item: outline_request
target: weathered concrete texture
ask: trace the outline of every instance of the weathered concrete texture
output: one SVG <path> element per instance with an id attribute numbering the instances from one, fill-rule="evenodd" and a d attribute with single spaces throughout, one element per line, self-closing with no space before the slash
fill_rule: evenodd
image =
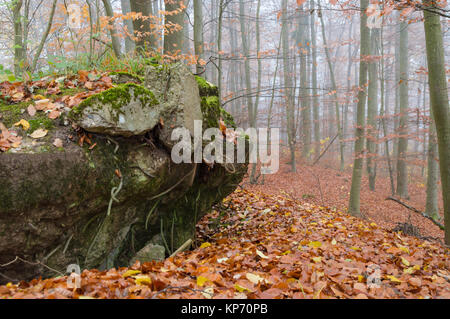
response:
<path id="1" fill-rule="evenodd" d="M 147 70 L 146 88 L 136 84 L 123 84 L 109 92 L 93 97 L 72 111 L 69 117 L 93 134 L 92 139 L 98 145 L 91 151 L 88 145 L 81 147 L 67 139 L 69 135 L 77 135 L 68 127 L 55 125 L 46 136 L 37 143 L 25 136 L 22 144 L 30 146 L 0 155 L 0 265 L 8 263 L 18 256 L 29 263 L 18 261 L 0 268 L 0 283 L 29 279 L 39 276 L 55 276 L 64 272 L 69 264 L 77 264 L 84 268 L 107 268 L 125 266 L 137 258 L 147 260 L 160 257 L 171 253 L 194 235 L 196 222 L 218 202 L 233 191 L 241 181 L 247 170 L 246 165 L 236 165 L 233 170 L 216 163 L 212 168 L 205 164 L 174 164 L 171 160 L 170 130 L 182 125 L 190 126 L 194 119 L 207 119 L 208 125 L 218 127 L 219 116 L 228 115 L 217 103 L 207 103 L 213 90 L 200 90 L 208 95 L 199 96 L 200 81 L 195 79 L 184 66 L 177 64 Z M 51 144 L 56 136 L 65 142 L 64 149 L 57 149 Z M 125 93 L 114 101 L 112 93 Z M 121 179 L 115 172 L 120 171 Z"/>

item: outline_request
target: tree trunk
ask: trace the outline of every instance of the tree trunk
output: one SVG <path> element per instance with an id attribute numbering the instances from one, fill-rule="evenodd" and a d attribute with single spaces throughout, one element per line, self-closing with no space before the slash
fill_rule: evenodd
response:
<path id="1" fill-rule="evenodd" d="M 251 88 L 252 90 L 251 79 L 250 67 L 249 54 L 250 54 L 249 50 L 248 37 L 245 18 L 245 9 L 243 0 L 239 0 L 239 11 L 240 13 L 239 18 L 240 22 L 241 34 L 243 53 L 245 57 L 244 67 L 245 69 L 245 81 L 247 100 L 247 104 L 249 123 L 249 127 L 256 128 L 256 114 L 253 102 Z M 252 184 L 256 183 L 255 177 L 256 173 L 256 166 L 254 163 L 252 170 L 250 181 Z"/>
<path id="2" fill-rule="evenodd" d="M 309 35 L 308 24 L 309 20 L 307 14 L 309 14 L 305 6 L 300 8 L 300 15 L 298 29 L 298 49 L 300 53 L 300 91 L 301 111 L 302 131 L 302 156 L 307 162 L 311 154 L 311 111 L 309 93 L 308 89 L 309 85 L 308 70 L 308 63 L 307 58 L 309 54 Z"/>
<path id="3" fill-rule="evenodd" d="M 292 88 L 291 80 L 289 60 L 288 58 L 289 54 L 289 41 L 288 28 L 287 5 L 287 0 L 282 0 L 282 13 L 281 17 L 282 21 L 282 39 L 284 75 L 284 80 L 286 105 L 286 109 L 288 141 L 291 156 L 291 160 L 292 172 L 296 172 L 296 158 L 295 153 L 296 139 L 295 116 L 295 110 L 291 92 L 291 86 Z"/>
<path id="4" fill-rule="evenodd" d="M 409 105 L 408 100 L 408 71 L 409 65 L 408 58 L 409 60 L 408 51 L 408 24 L 405 20 L 401 22 L 400 41 L 400 77 L 399 92 L 400 114 L 400 121 L 398 130 L 398 134 L 400 135 L 398 143 L 397 166 L 397 195 L 403 198 L 408 198 L 408 169 L 406 161 L 406 157 L 408 148 L 408 109 Z"/>
<path id="5" fill-rule="evenodd" d="M 23 44 L 23 34 L 21 9 L 23 4 L 23 0 L 15 0 L 12 9 L 13 13 L 14 33 L 14 73 L 16 77 L 21 77 L 22 75 L 23 66 L 25 62 L 25 54 Z"/>
<path id="6" fill-rule="evenodd" d="M 360 16 L 360 35 L 361 39 L 359 81 L 359 87 L 357 113 L 357 119 L 355 149 L 355 156 L 353 168 L 352 181 L 349 204 L 349 213 L 357 217 L 361 217 L 360 206 L 360 194 L 363 165 L 365 126 L 365 109 L 367 97 L 367 89 L 366 89 L 368 70 L 368 65 L 366 59 L 370 52 L 369 34 L 369 30 L 367 26 L 367 19 L 366 10 L 370 0 L 360 0 L 361 13 Z"/>
<path id="7" fill-rule="evenodd" d="M 337 126 L 337 133 L 339 138 L 340 158 L 340 171 L 343 171 L 345 166 L 344 149 L 343 136 L 342 131 L 342 127 L 340 117 L 340 113 L 338 99 L 337 86 L 334 72 L 328 47 L 327 46 L 327 42 L 325 32 L 325 28 L 323 19 L 322 14 L 319 14 L 322 30 L 322 34 L 325 50 L 328 65 L 334 94 L 335 104 L 335 115 Z M 320 3 L 319 1 L 319 9 L 320 7 Z"/>
<path id="8" fill-rule="evenodd" d="M 431 107 L 435 121 L 438 141 L 442 190 L 444 205 L 445 227 L 445 243 L 450 246 L 450 109 L 448 95 L 447 81 L 445 71 L 445 65 L 443 41 L 440 19 L 438 15 L 424 10 L 425 23 L 424 21 L 425 29 L 427 54 L 429 74 L 429 80 Z M 424 4 L 428 6 L 432 1 L 424 1 Z"/>
<path id="9" fill-rule="evenodd" d="M 368 153 L 367 164 L 367 168 L 369 179 L 369 187 L 371 191 L 375 191 L 376 169 L 375 162 L 377 155 L 377 146 L 376 142 L 378 133 L 377 132 L 377 120 L 376 120 L 378 104 L 378 72 L 377 61 L 372 60 L 369 65 L 369 76 L 368 99 L 368 107 L 367 122 L 368 126 L 367 133 L 367 147 Z M 376 57 L 379 53 L 377 49 L 377 45 L 379 38 L 379 33 L 377 29 L 372 29 L 371 34 L 371 55 Z"/>
<path id="10" fill-rule="evenodd" d="M 154 23 L 152 18 L 153 14 L 153 9 L 149 1 L 143 0 L 130 0 L 130 8 L 132 12 L 141 13 L 143 17 L 133 20 L 133 25 L 134 35 L 137 39 L 136 41 L 135 48 L 138 54 L 144 55 L 148 52 L 154 51 L 157 47 L 156 40 L 151 26 L 153 22 Z"/>
<path id="11" fill-rule="evenodd" d="M 127 33 L 130 34 L 125 37 L 125 50 L 127 54 L 133 52 L 135 49 L 135 44 L 131 37 L 129 35 L 133 35 L 134 34 L 134 30 L 133 23 L 131 19 L 128 19 L 123 21 L 124 27 L 125 28 Z M 127 14 L 131 12 L 131 7 L 130 0 L 121 0 L 121 4 L 122 14 L 126 15 Z"/>
<path id="12" fill-rule="evenodd" d="M 165 26 L 164 49 L 164 54 L 168 56 L 174 60 L 178 60 L 181 51 L 183 47 L 184 37 L 183 29 L 184 23 L 184 19 L 185 5 L 183 0 L 165 0 L 165 11 L 171 13 L 165 16 Z"/>
<path id="13" fill-rule="evenodd" d="M 203 5 L 201 0 L 194 0 L 194 42 L 195 54 L 198 60 L 202 59 L 203 53 L 203 47 L 204 43 L 203 38 Z M 198 74 L 203 71 L 203 67 L 198 62 L 196 65 L 196 73 Z"/>
<path id="14" fill-rule="evenodd" d="M 314 138 L 314 153 L 316 158 L 320 155 L 320 151 L 321 147 L 320 142 L 321 138 L 320 133 L 320 123 L 319 118 L 320 106 L 318 96 L 318 92 L 317 88 L 318 84 L 317 77 L 317 53 L 315 21 L 315 14 L 314 11 L 311 15 L 311 23 L 310 21 L 311 29 L 311 38 L 312 64 L 312 104 L 313 116 Z M 310 10 L 314 10 L 315 8 L 313 0 L 310 0 Z"/>
<path id="15" fill-rule="evenodd" d="M 111 4 L 109 0 L 102 0 L 105 9 L 106 15 L 107 15 L 109 19 L 108 23 L 110 28 L 109 31 L 112 43 L 113 51 L 117 58 L 121 58 L 121 48 L 118 36 L 117 37 L 117 32 L 115 27 L 113 17 L 114 17 L 114 13 Z"/>
<path id="16" fill-rule="evenodd" d="M 427 189 L 426 194 L 426 208 L 425 213 L 429 216 L 435 219 L 439 217 L 438 194 L 439 171 L 438 164 L 438 148 L 436 138 L 436 131 L 434 122 L 430 122 L 429 135 L 428 155 L 427 164 L 427 181 L 426 185 Z"/>
<path id="17" fill-rule="evenodd" d="M 55 12 L 57 1 L 58 0 L 53 0 L 53 1 L 48 22 L 46 29 L 42 37 L 39 45 L 35 54 L 30 71 L 32 73 L 35 71 L 37 64 L 43 49 L 51 28 L 53 21 L 53 19 Z"/>

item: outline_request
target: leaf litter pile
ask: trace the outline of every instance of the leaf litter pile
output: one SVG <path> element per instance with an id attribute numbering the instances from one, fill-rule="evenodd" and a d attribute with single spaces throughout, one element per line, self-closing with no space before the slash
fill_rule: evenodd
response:
<path id="1" fill-rule="evenodd" d="M 0 112 L 0 152 L 5 152 L 11 149 L 16 149 L 20 147 L 25 136 L 29 137 L 36 140 L 45 137 L 49 131 L 41 127 L 30 134 L 20 134 L 25 133 L 30 129 L 30 121 L 37 115 L 43 114 L 50 120 L 56 120 L 65 115 L 74 107 L 79 105 L 82 101 L 93 95 L 114 87 L 110 73 L 103 73 L 96 71 L 85 71 L 81 70 L 75 75 L 57 77 L 53 76 L 49 76 L 36 81 L 11 83 L 7 82 L 0 83 L 0 104 L 12 105 L 24 103 L 27 108 L 22 110 L 23 114 L 22 119 L 16 123 L 11 128 L 7 128 L 2 122 L 2 115 Z M 62 140 L 55 139 L 54 144 L 57 148 L 62 146 Z M 69 92 L 72 94 L 64 94 L 64 92 Z"/>
<path id="2" fill-rule="evenodd" d="M 197 225 L 197 249 L 181 253 L 164 261 L 141 264 L 137 262 L 130 268 L 112 269 L 108 271 L 84 270 L 81 275 L 81 288 L 71 288 L 66 277 L 45 280 L 37 279 L 28 283 L 10 284 L 0 287 L 0 298 L 125 298 L 136 299 L 195 298 L 218 299 L 295 298 L 304 299 L 353 298 L 367 299 L 378 298 L 450 298 L 449 250 L 438 243 L 418 239 L 384 229 L 373 222 L 360 220 L 337 210 L 296 201 L 282 194 L 275 196 L 238 189 Z M 70 278 L 70 283 L 77 278 Z"/>

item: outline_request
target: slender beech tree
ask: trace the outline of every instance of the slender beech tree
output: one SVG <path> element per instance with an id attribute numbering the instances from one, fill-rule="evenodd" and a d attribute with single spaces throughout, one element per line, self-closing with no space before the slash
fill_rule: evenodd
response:
<path id="1" fill-rule="evenodd" d="M 121 47 L 114 21 L 114 14 L 113 9 L 109 0 L 102 0 L 105 10 L 106 14 L 108 17 L 109 31 L 111 39 L 113 51 L 117 58 L 121 58 Z"/>
<path id="2" fill-rule="evenodd" d="M 375 191 L 376 167 L 375 161 L 377 156 L 377 121 L 376 119 L 378 111 L 378 62 L 374 59 L 370 59 L 368 75 L 369 81 L 368 92 L 367 135 L 367 149 L 368 153 L 367 162 L 367 168 L 369 179 L 369 187 L 371 191 Z M 371 50 L 370 54 L 374 57 L 379 55 L 378 49 L 379 35 L 379 30 L 376 28 L 371 28 Z"/>
<path id="3" fill-rule="evenodd" d="M 428 66 L 428 73 L 431 108 L 435 122 L 438 142 L 441 181 L 444 206 L 445 232 L 445 243 L 450 246 L 450 111 L 447 82 L 445 71 L 445 57 L 443 42 L 443 38 L 439 15 L 430 11 L 424 10 L 424 20 L 426 43 Z M 433 1 L 424 0 L 425 7 L 433 7 Z"/>
<path id="4" fill-rule="evenodd" d="M 30 71 L 32 73 L 35 71 L 38 61 L 40 57 L 45 44 L 49 34 L 52 26 L 56 8 L 57 0 L 53 0 L 46 28 L 43 35 L 42 36 L 36 52 L 33 59 Z"/>
<path id="5" fill-rule="evenodd" d="M 135 49 L 138 54 L 145 55 L 157 49 L 157 41 L 154 32 L 156 31 L 151 26 L 155 23 L 153 17 L 153 9 L 150 1 L 144 0 L 130 0 L 130 8 L 132 12 L 139 13 L 142 15 L 139 18 L 133 19 L 133 25 L 134 35 L 136 38 Z"/>
<path id="6" fill-rule="evenodd" d="M 287 4 L 287 0 L 282 0 L 282 12 L 281 16 L 282 22 L 282 31 L 283 65 L 284 81 L 284 85 L 286 89 L 284 90 L 286 107 L 287 130 L 288 136 L 288 141 L 291 157 L 290 163 L 292 167 L 292 171 L 296 173 L 296 157 L 295 153 L 296 149 L 296 138 L 295 115 L 295 110 L 294 103 L 291 91 L 290 87 L 292 87 L 290 71 L 289 58 L 289 42 L 288 27 Z"/>
<path id="7" fill-rule="evenodd" d="M 241 34 L 243 53 L 245 57 L 244 65 L 245 71 L 245 83 L 247 100 L 247 104 L 249 123 L 249 127 L 256 128 L 256 113 L 255 106 L 253 103 L 251 88 L 252 89 L 251 79 L 250 62 L 249 56 L 250 52 L 248 40 L 248 31 L 246 26 L 245 13 L 246 15 L 244 2 L 243 0 L 239 0 L 239 18 L 240 22 Z M 251 184 L 256 183 L 255 177 L 256 173 L 256 165 L 253 166 L 250 178 Z"/>
<path id="8" fill-rule="evenodd" d="M 304 3 L 299 9 L 300 13 L 298 21 L 297 40 L 297 44 L 300 56 L 300 91 L 301 119 L 302 124 L 301 128 L 302 142 L 303 145 L 302 150 L 302 155 L 303 159 L 308 160 L 311 154 L 311 111 L 309 93 L 308 87 L 309 87 L 308 67 L 309 45 L 309 21 L 308 17 L 310 12 L 306 10 L 306 6 Z"/>
<path id="9" fill-rule="evenodd" d="M 429 132 L 427 163 L 427 176 L 426 189 L 427 187 L 426 196 L 426 206 L 425 213 L 429 216 L 435 219 L 439 218 L 438 194 L 439 171 L 438 158 L 438 147 L 436 139 L 436 130 L 435 126 L 434 121 L 430 121 Z"/>
<path id="10" fill-rule="evenodd" d="M 125 36 L 125 51 L 127 54 L 134 51 L 135 49 L 135 44 L 130 35 L 134 35 L 134 30 L 133 23 L 131 19 L 124 19 L 123 24 L 124 30 L 125 28 L 127 33 L 129 34 Z M 130 0 L 121 0 L 121 4 L 122 14 L 126 15 L 131 12 L 131 7 Z"/>
<path id="11" fill-rule="evenodd" d="M 183 47 L 184 37 L 183 29 L 184 23 L 185 5 L 183 0 L 164 0 L 166 13 L 165 20 L 164 52 L 165 55 L 168 55 L 177 60 L 181 51 Z"/>
<path id="12" fill-rule="evenodd" d="M 311 43 L 312 65 L 312 72 L 311 76 L 312 84 L 312 105 L 313 117 L 314 139 L 314 149 L 315 157 L 320 156 L 320 152 L 321 148 L 320 142 L 321 138 L 320 133 L 320 120 L 319 122 L 320 105 L 318 97 L 318 85 L 317 74 L 318 70 L 317 59 L 317 51 L 315 17 L 315 5 L 313 0 L 310 0 L 310 10 L 311 14 L 310 21 Z"/>
<path id="13" fill-rule="evenodd" d="M 203 55 L 204 40 L 203 39 L 203 5 L 201 0 L 193 0 L 194 8 L 194 46 L 195 54 L 198 60 L 202 59 Z M 196 65 L 196 71 L 199 75 L 203 70 L 203 67 L 198 62 Z"/>
<path id="14" fill-rule="evenodd" d="M 408 22 L 404 19 L 401 18 L 402 20 L 400 24 L 400 50 L 399 55 L 400 61 L 399 65 L 400 69 L 399 98 L 400 112 L 400 120 L 398 130 L 399 136 L 397 154 L 397 189 L 396 194 L 403 198 L 408 198 L 408 169 L 407 164 L 408 136 L 408 109 L 409 105 L 408 90 L 408 71 L 409 67 L 408 44 Z"/>
<path id="15" fill-rule="evenodd" d="M 321 11 L 320 0 L 319 3 L 319 16 L 321 24 L 323 41 L 325 49 L 325 52 L 331 80 L 334 99 L 335 109 L 335 113 L 337 132 L 339 140 L 340 158 L 340 170 L 343 171 L 345 166 L 344 149 L 343 134 L 340 113 L 338 97 L 338 90 L 333 67 L 331 60 L 329 49 L 327 45 L 327 40 L 325 32 L 325 27 Z"/>
<path id="16" fill-rule="evenodd" d="M 23 5 L 23 0 L 12 0 L 11 4 L 11 8 L 13 16 L 14 32 L 14 73 L 16 77 L 21 77 L 26 57 L 24 50 L 23 37 L 23 31 L 21 10 Z"/>
<path id="17" fill-rule="evenodd" d="M 361 10 L 360 17 L 360 57 L 359 80 L 359 87 L 357 111 L 357 120 L 355 136 L 356 137 L 353 170 L 349 204 L 348 211 L 353 215 L 357 217 L 361 217 L 360 206 L 360 198 L 361 182 L 363 170 L 363 160 L 365 140 L 365 111 L 367 96 L 367 86 L 368 68 L 367 57 L 370 53 L 370 37 L 369 30 L 367 26 L 367 16 L 366 11 L 370 0 L 360 0 L 360 6 Z"/>

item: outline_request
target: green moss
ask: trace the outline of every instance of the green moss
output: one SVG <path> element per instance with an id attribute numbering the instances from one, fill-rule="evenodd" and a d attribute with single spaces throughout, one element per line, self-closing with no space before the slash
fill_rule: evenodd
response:
<path id="1" fill-rule="evenodd" d="M 139 82 L 137 83 L 142 83 L 145 81 L 144 77 L 128 72 L 125 72 L 122 71 L 118 72 L 112 72 L 108 75 L 113 76 L 118 76 L 119 78 L 119 83 L 125 83 L 120 80 L 121 77 L 125 78 L 125 82 L 132 81 Z"/>
<path id="2" fill-rule="evenodd" d="M 221 107 L 219 100 L 217 96 L 211 96 L 207 97 L 202 97 L 201 109 L 207 126 L 206 128 L 219 127 L 219 121 L 221 117 L 228 128 L 229 127 L 236 128 L 236 125 L 234 121 L 232 116 Z"/>
<path id="3" fill-rule="evenodd" d="M 121 108 L 131 102 L 132 96 L 131 91 L 133 91 L 133 95 L 140 100 L 143 106 L 151 107 L 159 104 L 159 102 L 151 91 L 139 85 L 131 83 L 121 84 L 115 87 L 94 95 L 85 100 L 78 106 L 73 108 L 69 115 L 70 118 L 75 119 L 80 115 L 85 108 L 97 103 L 97 106 L 106 104 L 111 105 L 116 112 L 115 117 L 118 117 L 121 112 Z"/>
<path id="4" fill-rule="evenodd" d="M 15 123 L 19 121 L 22 119 L 26 109 L 29 105 L 33 103 L 34 102 L 23 102 L 15 104 L 8 104 L 0 99 L 0 114 L 2 115 L 1 120 L 5 126 L 10 127 Z"/>
<path id="5" fill-rule="evenodd" d="M 197 82 L 199 87 L 200 95 L 201 97 L 214 96 L 218 96 L 219 94 L 219 92 L 218 87 L 213 85 L 207 81 L 203 78 L 199 76 L 195 76 Z"/>
<path id="6" fill-rule="evenodd" d="M 50 119 L 44 115 L 38 114 L 32 118 L 28 121 L 30 125 L 30 127 L 27 133 L 31 134 L 32 133 L 36 130 L 40 128 L 48 130 L 52 129 L 54 126 L 54 121 Z"/>

